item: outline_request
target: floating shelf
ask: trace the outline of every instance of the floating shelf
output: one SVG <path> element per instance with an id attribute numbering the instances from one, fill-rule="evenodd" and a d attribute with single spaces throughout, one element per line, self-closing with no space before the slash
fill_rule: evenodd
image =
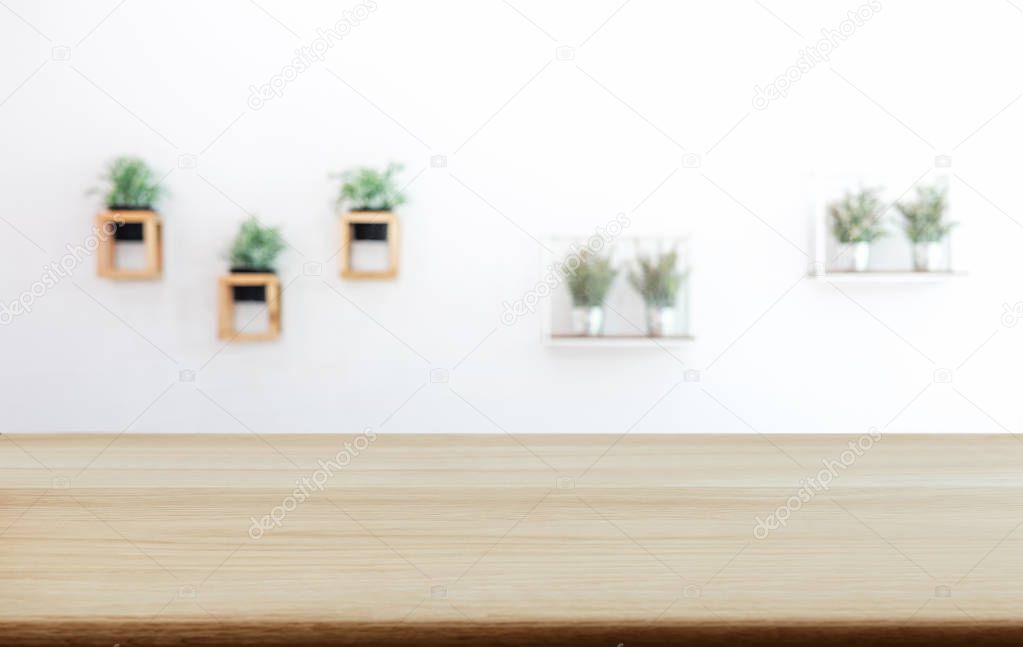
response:
<path id="1" fill-rule="evenodd" d="M 843 249 L 835 238 L 829 213 L 829 204 L 838 199 L 847 191 L 861 187 L 893 185 L 890 177 L 866 176 L 858 172 L 813 174 L 810 179 L 810 207 L 814 231 L 813 266 L 810 271 L 811 278 L 836 283 L 863 284 L 919 284 L 938 283 L 967 276 L 958 261 L 956 243 L 962 223 L 940 242 L 941 263 L 935 271 L 914 271 L 913 266 L 913 243 L 906 238 L 894 203 L 888 204 L 882 216 L 891 234 L 871 243 L 870 262 L 864 271 L 852 270 L 852 253 Z M 916 179 L 915 185 L 939 182 L 949 183 L 947 175 L 937 171 L 932 177 Z M 904 199 L 912 199 L 911 191 L 907 188 Z M 950 201 L 950 212 L 955 203 Z"/>
<path id="2" fill-rule="evenodd" d="M 162 220 L 154 211 L 122 211 L 118 210 L 99 214 L 96 218 L 96 226 L 100 233 L 97 251 L 97 272 L 98 276 L 115 280 L 153 280 L 161 277 L 163 266 L 162 241 Z M 116 231 L 122 225 L 140 225 L 145 255 L 145 265 L 139 269 L 121 269 L 117 267 L 116 256 Z M 116 228 L 111 232 L 112 225 Z"/>
<path id="3" fill-rule="evenodd" d="M 922 283 L 936 283 L 954 279 L 966 277 L 968 273 L 961 271 L 830 271 L 813 275 L 813 278 L 834 283 L 867 284 Z"/>
<path id="4" fill-rule="evenodd" d="M 655 337 L 638 335 L 610 335 L 594 336 L 572 335 L 551 335 L 547 341 L 547 346 L 558 347 L 618 348 L 642 348 L 657 349 L 667 347 L 676 347 L 695 340 L 692 335 L 676 335 Z"/>
<path id="5" fill-rule="evenodd" d="M 666 236 L 611 236 L 614 230 L 608 225 L 604 230 L 603 245 L 593 246 L 596 235 L 550 237 L 546 239 L 542 256 L 542 285 L 547 287 L 548 295 L 536 294 L 542 330 L 542 342 L 549 347 L 654 349 L 680 346 L 694 340 L 693 332 L 691 300 L 693 278 L 691 240 L 686 235 Z M 602 335 L 575 335 L 571 320 L 572 301 L 566 282 L 559 269 L 567 256 L 584 247 L 610 252 L 620 270 L 605 300 L 604 326 Z M 674 310 L 676 325 L 670 329 L 671 334 L 656 336 L 647 335 L 646 308 L 641 296 L 628 284 L 627 272 L 639 254 L 650 255 L 675 248 L 680 254 L 680 269 L 689 273 L 680 290 Z"/>
<path id="6" fill-rule="evenodd" d="M 392 212 L 374 212 L 364 211 L 362 212 L 349 212 L 343 215 L 341 220 L 340 249 L 340 273 L 343 278 L 358 280 L 369 280 L 392 279 L 396 277 L 398 273 L 400 245 L 400 235 L 398 219 Z M 359 240 L 356 236 L 356 228 L 361 225 L 384 225 L 386 233 L 385 237 L 388 253 L 388 267 L 383 270 L 368 271 L 353 269 L 351 265 L 351 245 Z"/>
<path id="7" fill-rule="evenodd" d="M 279 277 L 271 273 L 237 273 L 220 277 L 218 283 L 218 336 L 221 340 L 246 342 L 267 341 L 277 339 L 281 332 L 281 293 Z M 266 304 L 268 319 L 267 331 L 262 332 L 248 333 L 235 330 L 235 287 L 264 287 L 263 299 Z"/>

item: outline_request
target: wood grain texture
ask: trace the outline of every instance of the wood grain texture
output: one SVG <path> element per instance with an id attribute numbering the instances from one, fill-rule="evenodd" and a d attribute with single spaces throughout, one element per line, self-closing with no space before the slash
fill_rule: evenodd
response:
<path id="1" fill-rule="evenodd" d="M 830 462 L 833 466 L 857 439 L 845 436 L 721 436 L 395 435 L 357 436 L 155 435 L 5 435 L 0 436 L 0 629 L 5 643 L 55 644 L 72 635 L 81 644 L 222 644 L 235 640 L 263 644 L 463 644 L 484 635 L 488 644 L 666 644 L 680 639 L 715 644 L 823 644 L 934 644 L 1017 644 L 1023 637 L 1023 443 L 1010 436 L 887 436 L 873 444 L 764 539 L 754 538 L 755 523 L 775 511 Z M 300 502 L 294 492 L 303 479 L 324 482 Z M 251 532 L 277 507 L 279 523 Z"/>

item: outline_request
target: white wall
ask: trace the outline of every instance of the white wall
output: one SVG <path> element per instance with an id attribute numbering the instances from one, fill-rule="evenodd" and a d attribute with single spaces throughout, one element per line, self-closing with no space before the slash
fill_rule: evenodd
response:
<path id="1" fill-rule="evenodd" d="M 327 432 L 373 427 L 390 432 L 657 432 L 860 432 L 873 425 L 892 431 L 1023 432 L 1019 395 L 1023 326 L 1003 325 L 1003 305 L 1021 302 L 1023 195 L 1020 186 L 1022 12 L 1008 2 L 884 2 L 879 11 L 764 111 L 753 108 L 754 86 L 772 82 L 827 28 L 836 29 L 858 2 L 605 0 L 584 2 L 379 0 L 369 17 L 257 111 L 249 107 L 250 86 L 263 84 L 344 15 L 333 2 L 37 2 L 9 0 L 0 15 L 0 216 L 0 301 L 17 300 L 70 245 L 86 241 L 99 200 L 84 195 L 110 157 L 138 154 L 166 172 L 166 271 L 162 282 L 137 284 L 99 280 L 91 257 L 0 331 L 0 431 Z M 541 276 L 536 236 L 589 232 L 621 211 L 633 218 L 632 234 L 693 234 L 695 342 L 676 351 L 549 349 L 540 344 L 540 322 L 532 315 L 509 327 L 500 323 L 503 302 L 520 298 Z M 813 241 L 807 176 L 811 171 L 886 178 L 892 198 L 933 175 L 936 155 L 951 155 L 953 214 L 961 223 L 958 253 L 969 278 L 927 286 L 833 286 L 806 278 Z M 395 282 L 342 282 L 336 271 L 337 224 L 331 171 L 403 161 L 410 202 L 400 212 L 405 234 L 401 278 Z M 215 281 L 227 269 L 222 253 L 246 211 L 281 225 L 293 248 L 283 256 L 284 336 L 278 343 L 221 345 L 215 338 Z M 430 368 L 451 370 L 449 383 L 429 384 Z M 323 276 L 303 276 L 304 263 L 324 263 Z M 560 45 L 575 46 L 574 61 L 555 60 Z M 196 155 L 196 170 L 176 168 L 181 155 Z M 934 384 L 936 369 L 951 369 L 952 384 Z M 69 61 L 51 60 L 54 47 L 71 46 Z M 686 153 L 701 156 L 700 168 L 681 168 Z M 448 168 L 429 168 L 432 155 L 447 155 Z M 196 383 L 178 382 L 181 370 L 197 370 Z M 684 382 L 686 368 L 702 371 L 700 382 Z"/>

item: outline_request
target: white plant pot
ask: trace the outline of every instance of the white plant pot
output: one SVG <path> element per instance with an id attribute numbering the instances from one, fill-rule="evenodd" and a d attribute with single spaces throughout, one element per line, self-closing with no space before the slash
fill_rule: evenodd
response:
<path id="1" fill-rule="evenodd" d="M 601 335 L 603 330 L 604 312 L 602 307 L 587 307 L 574 307 L 572 311 L 573 334 L 588 336 L 597 336 Z"/>
<path id="2" fill-rule="evenodd" d="M 870 242 L 857 242 L 852 244 L 852 270 L 858 272 L 866 271 L 869 265 L 870 249 Z"/>
<path id="3" fill-rule="evenodd" d="M 674 334 L 676 314 L 673 307 L 652 306 L 647 308 L 646 313 L 648 332 L 650 336 L 659 337 Z"/>
<path id="4" fill-rule="evenodd" d="M 943 250 L 940 242 L 921 242 L 914 244 L 913 249 L 914 271 L 929 272 L 939 271 L 942 263 Z"/>

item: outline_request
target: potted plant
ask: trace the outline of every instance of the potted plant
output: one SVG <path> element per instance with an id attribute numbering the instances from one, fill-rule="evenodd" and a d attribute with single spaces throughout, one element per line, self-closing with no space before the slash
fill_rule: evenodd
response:
<path id="1" fill-rule="evenodd" d="M 155 203 L 167 192 L 160 184 L 155 174 L 145 161 L 139 158 L 122 156 L 109 163 L 106 174 L 100 177 L 108 183 L 105 195 L 105 204 L 110 212 L 126 211 L 154 213 Z M 115 221 L 114 239 L 120 241 L 143 241 L 143 221 L 124 222 L 119 219 Z M 93 189 L 89 193 L 98 193 L 101 189 Z"/>
<path id="2" fill-rule="evenodd" d="M 883 210 L 882 202 L 877 189 L 863 189 L 856 193 L 847 193 L 843 199 L 832 204 L 830 208 L 834 234 L 838 241 L 846 246 L 843 255 L 851 248 L 853 255 L 852 267 L 854 271 L 865 271 L 869 263 L 870 243 L 886 234 L 880 220 Z"/>
<path id="3" fill-rule="evenodd" d="M 230 249 L 229 255 L 232 273 L 275 273 L 275 263 L 277 256 L 286 247 L 278 228 L 261 226 L 254 216 L 241 224 L 239 231 Z M 232 287 L 235 301 L 266 301 L 266 289 L 264 285 L 237 285 Z"/>
<path id="4" fill-rule="evenodd" d="M 399 164 L 391 163 L 382 171 L 366 167 L 356 169 L 340 174 L 342 182 L 338 204 L 346 207 L 349 211 L 359 213 L 388 213 L 407 201 L 395 182 L 395 175 L 404 168 Z M 353 240 L 387 241 L 388 233 L 386 223 L 372 222 L 353 222 Z"/>
<path id="5" fill-rule="evenodd" d="M 957 223 L 946 220 L 947 198 L 947 190 L 945 186 L 918 187 L 916 201 L 908 203 L 897 203 L 897 208 L 904 219 L 904 229 L 907 236 L 913 244 L 914 271 L 936 271 L 941 265 L 942 247 L 940 243 Z"/>
<path id="6" fill-rule="evenodd" d="M 609 256 L 596 254 L 587 248 L 583 248 L 577 253 L 571 254 L 562 265 L 562 271 L 565 275 L 573 303 L 572 319 L 573 323 L 573 333 L 578 335 L 595 336 L 602 334 L 604 317 L 603 304 L 606 296 L 618 272 L 613 266 Z"/>
<path id="7" fill-rule="evenodd" d="M 629 282 L 643 297 L 646 307 L 646 317 L 649 336 L 661 336 L 675 332 L 675 308 L 680 287 L 688 276 L 688 270 L 682 272 L 678 268 L 678 250 L 671 250 L 652 257 L 641 255 L 637 258 L 636 267 L 629 274 Z"/>

